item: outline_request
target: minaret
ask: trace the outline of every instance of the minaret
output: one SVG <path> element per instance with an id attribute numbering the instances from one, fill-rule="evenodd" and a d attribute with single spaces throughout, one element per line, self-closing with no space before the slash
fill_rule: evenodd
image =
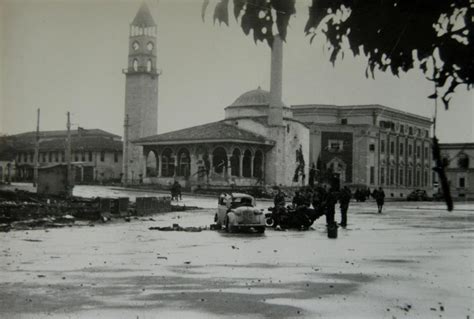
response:
<path id="1" fill-rule="evenodd" d="M 283 112 L 282 91 L 282 79 L 283 57 L 283 44 L 281 39 L 279 35 L 275 35 L 272 47 L 271 54 L 271 63 L 270 100 L 269 111 L 268 124 L 271 126 L 279 126 L 283 125 Z"/>
<path id="2" fill-rule="evenodd" d="M 143 160 L 142 147 L 133 145 L 131 142 L 136 139 L 157 134 L 158 89 L 158 79 L 159 73 L 156 67 L 156 52 L 157 28 L 149 9 L 145 2 L 143 2 L 130 26 L 129 41 L 128 68 L 123 71 L 126 77 L 125 100 L 125 117 L 128 123 L 124 127 L 124 141 L 123 158 L 128 161 L 124 165 L 124 182 L 127 183 L 137 181 L 143 172 Z"/>

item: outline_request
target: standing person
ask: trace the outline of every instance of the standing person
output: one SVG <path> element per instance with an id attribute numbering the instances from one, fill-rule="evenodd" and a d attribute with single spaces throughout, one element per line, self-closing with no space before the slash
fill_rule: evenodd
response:
<path id="1" fill-rule="evenodd" d="M 177 199 L 182 200 L 181 187 L 181 186 L 178 181 L 175 181 L 171 188 L 171 193 L 172 199 L 175 198 L 176 198 L 177 202 L 179 200 Z"/>
<path id="2" fill-rule="evenodd" d="M 382 210 L 384 203 L 385 194 L 381 186 L 379 189 L 374 191 L 372 195 L 376 201 L 378 209 L 378 213 L 382 213 Z"/>
<path id="3" fill-rule="evenodd" d="M 285 203 L 285 194 L 281 191 L 280 187 L 276 188 L 277 192 L 274 198 L 274 207 L 272 215 L 273 215 L 274 223 L 273 227 L 280 229 L 280 218 L 283 213 L 284 213 L 286 201 Z"/>
<path id="4" fill-rule="evenodd" d="M 347 213 L 349 205 L 350 200 L 352 196 L 350 189 L 346 186 L 343 186 L 345 187 L 341 190 L 339 199 L 340 205 L 341 219 L 340 226 L 345 228 L 347 225 Z"/>
<path id="5" fill-rule="evenodd" d="M 328 226 L 334 224 L 335 222 L 335 207 L 337 203 L 338 199 L 338 192 L 332 186 L 328 191 L 324 205 L 326 216 L 326 221 Z"/>

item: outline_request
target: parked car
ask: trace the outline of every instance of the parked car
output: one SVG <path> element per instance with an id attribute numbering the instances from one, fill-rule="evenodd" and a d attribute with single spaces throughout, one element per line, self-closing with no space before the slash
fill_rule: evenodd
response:
<path id="1" fill-rule="evenodd" d="M 222 229 L 223 225 L 227 232 L 233 232 L 239 230 L 253 230 L 259 233 L 263 233 L 265 230 L 265 217 L 262 210 L 256 208 L 255 198 L 250 195 L 241 193 L 234 193 L 226 194 L 224 193 L 219 196 L 217 212 L 215 216 L 215 220 L 217 229 Z"/>
<path id="2" fill-rule="evenodd" d="M 426 201 L 430 200 L 429 196 L 428 196 L 426 191 L 424 190 L 417 189 L 412 192 L 407 196 L 407 200 L 410 201 Z"/>

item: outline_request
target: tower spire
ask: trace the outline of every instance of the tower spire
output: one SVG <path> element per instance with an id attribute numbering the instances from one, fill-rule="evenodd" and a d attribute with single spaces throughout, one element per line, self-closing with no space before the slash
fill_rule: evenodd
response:
<path id="1" fill-rule="evenodd" d="M 132 20 L 132 25 L 137 26 L 145 27 L 149 27 L 156 26 L 156 24 L 151 14 L 150 10 L 145 1 L 143 1 L 133 21 Z"/>

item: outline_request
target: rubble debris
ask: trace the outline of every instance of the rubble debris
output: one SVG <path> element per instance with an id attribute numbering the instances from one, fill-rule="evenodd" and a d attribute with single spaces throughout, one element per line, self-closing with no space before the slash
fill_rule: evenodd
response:
<path id="1" fill-rule="evenodd" d="M 207 229 L 204 227 L 205 228 L 199 227 L 182 227 L 178 224 L 173 224 L 172 226 L 158 227 L 151 227 L 147 228 L 150 230 L 169 231 L 176 231 L 195 232 L 202 232 L 200 231 Z"/>

